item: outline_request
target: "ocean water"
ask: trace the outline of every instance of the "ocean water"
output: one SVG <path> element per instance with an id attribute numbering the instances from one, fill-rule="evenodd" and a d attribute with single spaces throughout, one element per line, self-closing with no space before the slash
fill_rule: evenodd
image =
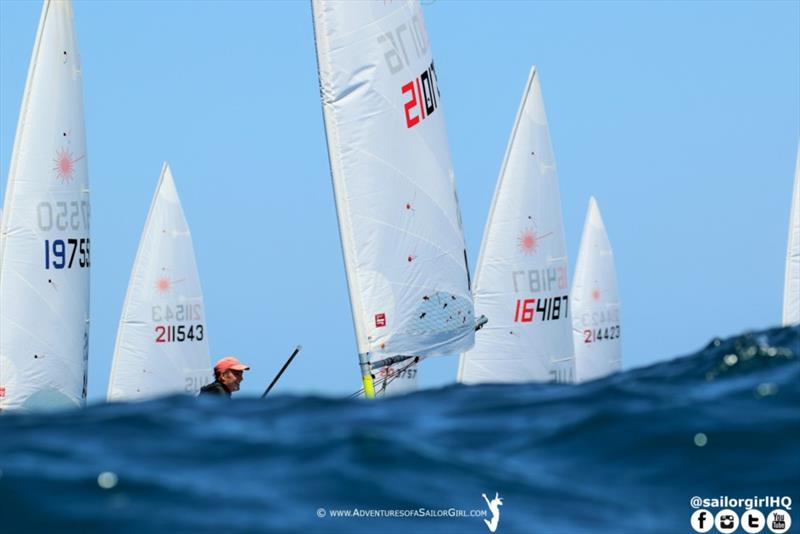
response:
<path id="1" fill-rule="evenodd" d="M 497 532 L 690 532 L 690 497 L 790 496 L 800 501 L 800 327 L 769 330 L 713 342 L 695 354 L 582 385 L 453 386 L 375 402 L 321 397 L 277 396 L 268 400 L 244 399 L 225 403 L 173 397 L 144 403 L 97 405 L 81 410 L 35 415 L 7 414 L 0 418 L 0 532 L 154 532 L 490 532 L 480 513 L 491 519 L 483 495 L 502 498 Z M 338 509 L 374 517 L 331 517 Z M 800 512 L 794 512 L 792 530 L 798 531 Z"/>

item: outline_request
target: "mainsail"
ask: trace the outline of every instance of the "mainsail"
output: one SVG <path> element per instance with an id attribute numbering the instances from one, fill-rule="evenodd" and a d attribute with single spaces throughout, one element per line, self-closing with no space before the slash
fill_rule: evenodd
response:
<path id="1" fill-rule="evenodd" d="M 785 277 L 782 324 L 786 326 L 800 324 L 800 146 L 799 144 L 797 156 L 795 177 L 792 196 L 785 271 Z"/>
<path id="2" fill-rule="evenodd" d="M 571 294 L 573 338 L 574 342 L 576 375 L 577 381 L 582 382 L 599 378 L 619 370 L 621 363 L 620 309 L 614 264 L 613 253 L 597 203 L 593 196 L 589 203 L 576 265 Z"/>
<path id="3" fill-rule="evenodd" d="M 188 227 L 168 164 L 164 163 L 161 174 L 146 222 L 133 268 L 119 326 L 108 389 L 108 401 L 140 399 L 176 393 L 195 393 L 212 377 L 202 294 L 190 232 Z"/>
<path id="4" fill-rule="evenodd" d="M 485 315 L 490 323 L 477 335 L 474 348 L 462 354 L 457 379 L 463 383 L 547 381 L 570 382 L 574 380 L 574 367 L 566 254 L 558 180 L 538 76 L 534 66 L 530 73 L 500 173 L 479 256 L 474 289 L 476 315 Z"/>
<path id="5" fill-rule="evenodd" d="M 372 375 L 391 358 L 455 354 L 473 345 L 475 324 L 464 240 L 437 79 L 422 13 L 418 2 L 326 2 L 314 0 L 312 4 L 323 110 L 335 198 L 359 356 L 366 395 L 372 396 Z"/>
<path id="6" fill-rule="evenodd" d="M 396 364 L 383 366 L 373 372 L 375 396 L 381 397 L 401 395 L 411 393 L 417 390 L 417 377 L 420 367 L 419 358 L 404 360 Z"/>
<path id="7" fill-rule="evenodd" d="M 0 410 L 45 408 L 82 405 L 86 397 L 89 328 L 90 210 L 80 62 L 73 22 L 72 6 L 68 1 L 46 0 L 43 6 L 24 93 L 11 160 L 0 232 Z"/>

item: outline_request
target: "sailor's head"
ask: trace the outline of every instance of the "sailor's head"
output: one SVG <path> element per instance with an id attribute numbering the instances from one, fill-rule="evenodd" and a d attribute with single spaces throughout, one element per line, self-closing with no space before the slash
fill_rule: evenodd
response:
<path id="1" fill-rule="evenodd" d="M 230 392 L 238 391 L 240 384 L 243 379 L 243 372 L 250 369 L 250 367 L 242 363 L 236 358 L 232 356 L 221 358 L 215 365 L 214 370 L 215 379 L 224 385 Z"/>

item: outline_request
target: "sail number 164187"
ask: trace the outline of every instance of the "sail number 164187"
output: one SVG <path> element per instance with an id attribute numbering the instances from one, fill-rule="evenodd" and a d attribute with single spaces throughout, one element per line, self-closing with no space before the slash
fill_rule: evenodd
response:
<path id="1" fill-rule="evenodd" d="M 517 299 L 514 320 L 515 322 L 528 323 L 533 322 L 537 313 L 540 314 L 540 320 L 545 321 L 556 320 L 568 317 L 568 295 L 554 297 L 540 298 Z"/>

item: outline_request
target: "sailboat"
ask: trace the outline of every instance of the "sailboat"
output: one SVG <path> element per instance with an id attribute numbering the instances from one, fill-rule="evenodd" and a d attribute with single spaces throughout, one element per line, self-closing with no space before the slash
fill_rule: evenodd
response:
<path id="1" fill-rule="evenodd" d="M 46 0 L 43 5 L 22 101 L 11 160 L 0 232 L 0 410 L 52 408 L 84 405 L 86 396 L 89 329 L 90 211 L 80 63 L 70 1 Z"/>
<path id="2" fill-rule="evenodd" d="M 313 0 L 312 7 L 323 112 L 337 213 L 365 397 L 373 397 L 386 380 L 381 371 L 389 365 L 396 372 L 411 369 L 421 358 L 462 352 L 473 345 L 475 323 L 464 239 L 435 66 L 419 2 L 358 2 Z"/>
<path id="3" fill-rule="evenodd" d="M 475 277 L 474 292 L 476 314 L 488 316 L 489 324 L 476 337 L 475 346 L 461 355 L 457 380 L 462 383 L 553 381 L 570 383 L 575 379 L 566 252 L 558 180 L 538 74 L 534 66 L 530 73 L 501 169 L 483 238 Z"/>
<path id="4" fill-rule="evenodd" d="M 782 323 L 785 326 L 800 324 L 800 144 L 797 153 L 796 169 L 792 196 L 785 271 Z"/>
<path id="5" fill-rule="evenodd" d="M 578 255 L 571 293 L 573 335 L 575 354 L 576 380 L 582 382 L 603 377 L 620 369 L 621 359 L 620 309 L 614 264 L 613 253 L 596 199 L 590 198 Z"/>
<path id="6" fill-rule="evenodd" d="M 203 385 L 209 382 L 212 375 L 208 345 L 203 298 L 190 232 L 181 205 L 169 165 L 165 161 L 147 218 L 133 268 L 119 325 L 107 395 L 109 401 L 136 400 L 177 393 L 196 394 Z"/>

